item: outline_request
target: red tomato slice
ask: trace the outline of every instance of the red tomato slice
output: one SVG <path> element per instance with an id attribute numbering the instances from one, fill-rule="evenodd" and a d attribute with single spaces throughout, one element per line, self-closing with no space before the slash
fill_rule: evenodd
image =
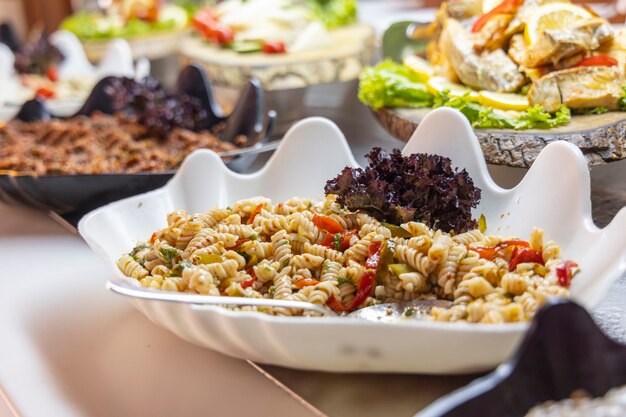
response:
<path id="1" fill-rule="evenodd" d="M 317 285 L 320 281 L 316 279 L 310 278 L 301 278 L 303 279 L 296 280 L 293 284 L 296 288 L 301 289 L 307 286 Z"/>
<path id="2" fill-rule="evenodd" d="M 286 47 L 284 43 L 280 41 L 264 41 L 263 45 L 262 46 L 262 51 L 265 53 L 271 54 L 284 53 L 286 52 Z"/>
<path id="3" fill-rule="evenodd" d="M 569 287 L 570 284 L 573 277 L 572 269 L 578 267 L 578 263 L 568 260 L 563 262 L 563 263 L 556 267 L 556 272 L 558 280 L 559 285 L 565 287 Z"/>
<path id="4" fill-rule="evenodd" d="M 59 77 L 58 76 L 58 71 L 56 65 L 51 65 L 51 66 L 47 68 L 46 73 L 47 78 L 51 81 L 54 82 L 58 81 Z"/>
<path id="5" fill-rule="evenodd" d="M 314 215 L 312 222 L 319 228 L 327 232 L 332 234 L 345 232 L 345 230 L 340 223 L 330 217 L 321 215 Z"/>
<path id="6" fill-rule="evenodd" d="M 537 263 L 544 265 L 544 261 L 541 254 L 533 249 L 527 248 L 523 248 L 519 249 L 516 247 L 509 264 L 509 271 L 514 271 L 517 265 L 520 263 L 532 262 Z"/>
<path id="7" fill-rule="evenodd" d="M 247 224 L 252 224 L 254 220 L 254 219 L 261 211 L 265 205 L 265 203 L 261 203 L 254 208 L 248 220 Z"/>
<path id="8" fill-rule="evenodd" d="M 251 276 L 247 279 L 241 282 L 241 287 L 243 288 L 247 288 L 253 285 L 257 278 L 252 267 L 245 271 Z"/>
<path id="9" fill-rule="evenodd" d="M 577 63 L 574 67 L 600 66 L 618 66 L 618 61 L 610 56 L 604 55 L 595 55 L 585 58 Z"/>
<path id="10" fill-rule="evenodd" d="M 41 87 L 36 90 L 35 95 L 36 97 L 45 99 L 54 98 L 56 94 L 54 90 L 46 87 Z"/>
<path id="11" fill-rule="evenodd" d="M 474 33 L 479 32 L 492 17 L 496 15 L 503 14 L 515 14 L 524 2 L 524 0 L 505 0 L 505 1 L 490 11 L 482 15 L 477 19 L 472 27 L 471 31 Z"/>

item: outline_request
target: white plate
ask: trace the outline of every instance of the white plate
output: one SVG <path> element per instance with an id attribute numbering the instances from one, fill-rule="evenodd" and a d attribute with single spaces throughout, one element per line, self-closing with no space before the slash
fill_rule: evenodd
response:
<path id="1" fill-rule="evenodd" d="M 524 323 L 495 325 L 458 323 L 412 322 L 385 324 L 338 317 L 332 318 L 276 317 L 253 312 L 235 312 L 214 307 L 133 299 L 133 304 L 153 321 L 189 341 L 229 355 L 259 362 L 303 369 L 349 372 L 410 372 L 446 374 L 482 371 L 495 367 L 511 354 L 527 327 Z M 626 209 L 621 210 L 611 224 L 604 229 L 595 228 L 591 218 L 589 172 L 583 156 L 575 146 L 564 142 L 552 143 L 545 148 L 520 184 L 511 190 L 499 188 L 489 176 L 479 144 L 466 119 L 456 110 L 441 108 L 426 117 L 404 149 L 405 153 L 425 152 L 449 156 L 457 167 L 466 168 L 482 192 L 482 200 L 474 214 L 485 213 L 489 233 L 527 237 L 534 226 L 543 227 L 547 238 L 560 243 L 564 258 L 577 260 L 583 269 L 570 288 L 574 298 L 588 307 L 598 304 L 608 288 L 626 269 Z M 198 151 L 188 157 L 175 177 L 161 189 L 107 205 L 85 216 L 79 224 L 79 231 L 91 247 L 111 268 L 114 283 L 139 289 L 137 280 L 124 277 L 115 265 L 116 259 L 166 224 L 166 214 L 178 208 L 198 213 L 216 206 L 225 206 L 239 199 L 262 195 L 277 201 L 295 196 L 321 197 L 325 182 L 347 165 L 357 165 L 344 137 L 332 122 L 321 118 L 311 118 L 298 123 L 286 135 L 279 148 L 261 171 L 245 176 L 228 170 L 217 155 L 210 151 Z"/>

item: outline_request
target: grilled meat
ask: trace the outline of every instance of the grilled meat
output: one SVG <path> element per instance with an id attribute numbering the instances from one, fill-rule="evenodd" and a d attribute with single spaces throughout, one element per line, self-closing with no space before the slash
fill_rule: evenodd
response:
<path id="1" fill-rule="evenodd" d="M 474 45 L 470 37 L 457 20 L 453 19 L 448 19 L 439 40 L 439 49 L 449 62 L 460 80 L 465 84 L 473 88 L 504 92 L 515 92 L 525 83 L 525 77 L 519 72 L 518 67 L 506 54 L 502 49 L 484 53 L 480 56 L 474 52 Z"/>
<path id="2" fill-rule="evenodd" d="M 531 105 L 539 104 L 544 107 L 547 112 L 555 112 L 562 103 L 573 109 L 579 109 L 599 107 L 604 107 L 610 110 L 616 110 L 618 106 L 618 100 L 622 92 L 621 85 L 625 84 L 623 76 L 617 67 L 594 66 L 596 67 L 578 67 L 552 72 L 535 81 L 531 87 L 528 95 Z"/>
<path id="3" fill-rule="evenodd" d="M 603 20 L 594 18 L 586 21 L 576 26 L 561 30 L 549 30 L 544 32 L 537 42 L 527 47 L 526 55 L 523 65 L 529 68 L 534 68 L 546 65 L 552 65 L 557 66 L 561 60 L 574 56 L 579 55 L 583 57 L 592 51 L 598 49 L 601 45 L 611 41 L 613 37 L 613 31 L 610 25 Z"/>
<path id="4" fill-rule="evenodd" d="M 500 14 L 492 17 L 479 32 L 472 34 L 475 52 L 480 53 L 486 50 L 490 51 L 503 48 L 510 37 L 505 33 L 513 16 L 510 14 Z"/>

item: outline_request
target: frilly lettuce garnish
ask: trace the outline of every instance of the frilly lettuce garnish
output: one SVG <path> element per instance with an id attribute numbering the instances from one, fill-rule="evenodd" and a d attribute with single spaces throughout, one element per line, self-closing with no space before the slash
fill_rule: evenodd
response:
<path id="1" fill-rule="evenodd" d="M 357 17 L 357 0 L 310 0 L 308 3 L 311 10 L 315 18 L 321 21 L 328 29 L 332 29 L 350 24 L 355 22 Z"/>
<path id="2" fill-rule="evenodd" d="M 420 77 L 407 67 L 389 60 L 385 60 L 372 67 L 368 67 L 364 69 L 359 78 L 359 91 L 358 96 L 361 101 L 375 110 L 385 107 L 411 107 L 415 108 L 426 107 L 432 107 L 434 96 L 427 92 L 425 86 L 421 81 Z"/>
<path id="3" fill-rule="evenodd" d="M 471 209 L 477 206 L 481 196 L 481 190 L 474 186 L 473 181 L 465 170 L 459 171 L 452 168 L 450 159 L 439 155 L 415 154 L 405 157 L 396 149 L 389 154 L 380 148 L 374 148 L 367 156 L 369 164 L 365 169 L 347 167 L 335 178 L 328 181 L 325 187 L 326 194 L 336 194 L 338 203 L 352 210 L 366 212 L 381 221 L 397 225 L 409 221 L 423 222 L 432 228 L 439 228 L 448 232 L 453 230 L 457 233 L 476 228 L 478 224 L 471 216 Z"/>
<path id="4" fill-rule="evenodd" d="M 447 90 L 434 95 L 428 92 L 420 77 L 407 67 L 389 60 L 385 60 L 372 67 L 366 67 L 359 77 L 359 99 L 365 104 L 376 110 L 385 107 L 407 107 L 418 108 L 431 107 L 435 108 L 444 106 L 457 109 L 462 112 L 475 128 L 506 128 L 519 130 L 532 129 L 546 129 L 566 125 L 570 122 L 572 112 L 563 104 L 555 114 L 547 113 L 541 106 L 534 106 L 520 113 L 499 111 L 472 101 L 468 95 L 457 97 L 450 97 Z"/>

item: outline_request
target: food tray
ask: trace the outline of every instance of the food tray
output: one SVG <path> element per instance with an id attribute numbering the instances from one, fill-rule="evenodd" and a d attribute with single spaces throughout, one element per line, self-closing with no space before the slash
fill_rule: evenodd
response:
<path id="1" fill-rule="evenodd" d="M 626 112 L 611 112 L 598 115 L 573 115 L 569 124 L 558 128 L 542 130 L 537 129 L 518 131 L 507 129 L 474 129 L 487 162 L 491 164 L 527 168 L 533 163 L 541 151 L 550 143 L 560 140 L 567 141 L 579 147 L 590 165 L 595 165 L 626 159 Z M 376 119 L 391 135 L 406 142 L 417 126 L 432 109 L 383 108 L 374 112 Z"/>
<path id="2" fill-rule="evenodd" d="M 527 168 L 533 163 L 541 151 L 551 142 L 562 140 L 572 143 L 580 148 L 590 165 L 595 165 L 626 159 L 626 112 L 610 112 L 597 115 L 572 115 L 569 125 L 551 129 L 537 129 L 516 131 L 511 129 L 474 129 L 487 162 L 491 164 Z M 397 139 L 408 141 L 415 129 L 433 109 L 391 108 L 383 108 L 372 112 L 383 128 Z M 424 55 L 428 39 L 409 39 L 406 34 L 409 27 L 419 27 L 429 24 L 424 22 L 407 21 L 395 23 L 388 27 L 383 36 L 383 56 L 399 61 L 410 52 Z"/>
<path id="3" fill-rule="evenodd" d="M 12 171 L 0 173 L 0 201 L 12 204 L 19 204 L 52 211 L 67 217 L 75 225 L 81 215 L 95 208 L 115 200 L 151 190 L 164 185 L 173 175 L 174 171 L 156 173 L 56 175 L 40 176 L 20 174 Z M 229 141 L 238 135 L 244 135 L 250 138 L 261 138 L 254 147 L 243 149 L 226 163 L 233 169 L 242 170 L 251 164 L 258 154 L 258 150 L 266 145 L 273 126 L 274 113 L 269 111 L 266 115 L 263 106 L 263 91 L 256 80 L 252 80 L 243 88 L 238 101 L 230 115 L 225 116 L 215 99 L 210 82 L 201 68 L 191 65 L 182 71 L 177 84 L 177 90 L 200 99 L 209 116 L 208 128 L 224 122 L 222 137 Z M 88 115 L 96 111 L 112 113 L 113 109 L 111 99 L 103 92 L 110 78 L 105 78 L 99 82 L 77 114 Z M 25 121 L 42 120 L 52 116 L 43 103 L 32 99 L 21 108 L 16 118 Z"/>

